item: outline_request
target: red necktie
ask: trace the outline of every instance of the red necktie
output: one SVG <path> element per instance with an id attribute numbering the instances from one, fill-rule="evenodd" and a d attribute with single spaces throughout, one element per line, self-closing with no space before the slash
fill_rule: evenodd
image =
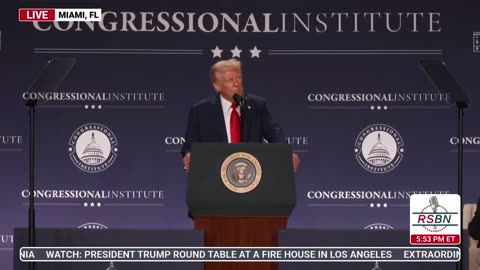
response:
<path id="1" fill-rule="evenodd" d="M 232 111 L 230 119 L 230 127 L 231 143 L 240 143 L 241 140 L 240 135 L 241 137 L 240 117 L 236 109 L 237 105 L 234 103 L 231 105 Z"/>

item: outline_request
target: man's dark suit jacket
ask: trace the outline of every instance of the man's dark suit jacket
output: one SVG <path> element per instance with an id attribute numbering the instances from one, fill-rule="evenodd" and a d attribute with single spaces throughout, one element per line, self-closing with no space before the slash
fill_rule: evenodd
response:
<path id="1" fill-rule="evenodd" d="M 191 143 L 198 142 L 228 142 L 223 111 L 219 93 L 216 96 L 199 102 L 193 105 L 190 109 L 185 139 L 181 152 L 184 157 L 190 151 Z M 266 140 L 270 143 L 281 143 L 285 142 L 285 137 L 282 130 L 279 125 L 274 122 L 267 107 L 265 99 L 254 95 L 245 95 L 245 105 L 241 115 L 242 125 L 242 142 L 262 142 Z"/>
<path id="2" fill-rule="evenodd" d="M 475 240 L 480 240 L 480 203 L 480 199 L 477 203 L 477 209 L 474 215 L 474 216 L 468 225 L 468 231 L 470 236 Z M 478 247 L 480 247 L 480 241 L 479 242 L 477 246 Z"/>

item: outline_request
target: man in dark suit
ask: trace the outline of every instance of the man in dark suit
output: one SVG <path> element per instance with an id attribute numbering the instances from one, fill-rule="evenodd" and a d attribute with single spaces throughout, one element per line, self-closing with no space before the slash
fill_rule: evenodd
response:
<path id="1" fill-rule="evenodd" d="M 480 201 L 480 197 L 477 202 L 477 208 L 473 218 L 472 219 L 468 225 L 468 231 L 470 236 L 475 240 L 480 240 Z M 477 246 L 478 247 L 480 247 L 480 241 L 479 242 Z"/>
<path id="2" fill-rule="evenodd" d="M 213 86 L 218 95 L 201 101 L 193 105 L 190 109 L 185 139 L 181 152 L 183 156 L 184 168 L 188 171 L 190 160 L 190 151 L 191 143 L 196 142 L 223 142 L 227 143 L 252 142 L 256 142 L 260 143 L 265 140 L 271 143 L 285 143 L 285 137 L 279 125 L 273 121 L 264 99 L 260 97 L 252 95 L 244 95 L 241 67 L 241 63 L 237 60 L 231 59 L 232 60 L 220 61 L 214 64 L 211 69 L 210 76 Z M 239 94 L 243 99 L 243 109 L 239 107 L 233 98 L 234 94 Z M 296 172 L 300 162 L 297 155 L 293 153 L 293 167 Z"/>

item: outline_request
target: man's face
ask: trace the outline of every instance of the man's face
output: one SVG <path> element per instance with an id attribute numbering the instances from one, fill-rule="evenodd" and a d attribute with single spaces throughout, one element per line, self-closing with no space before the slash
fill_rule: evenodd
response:
<path id="1" fill-rule="evenodd" d="M 228 100 L 233 101 L 232 96 L 236 93 L 243 95 L 243 90 L 242 75 L 239 71 L 234 70 L 230 70 L 226 71 L 217 73 L 217 80 L 213 83 L 215 90 Z"/>

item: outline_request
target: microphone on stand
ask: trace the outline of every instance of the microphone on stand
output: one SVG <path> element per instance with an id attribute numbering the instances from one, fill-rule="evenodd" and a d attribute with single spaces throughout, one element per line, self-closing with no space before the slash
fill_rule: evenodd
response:
<path id="1" fill-rule="evenodd" d="M 237 93 L 236 92 L 233 96 L 233 99 L 237 106 L 239 106 L 242 111 L 244 107 L 244 97 Z"/>
<path id="2" fill-rule="evenodd" d="M 245 100 L 243 96 L 237 93 L 236 92 L 233 96 L 233 99 L 236 105 L 240 108 L 240 112 L 241 130 L 240 138 L 242 143 L 244 140 L 245 124 L 246 126 L 245 115 Z"/>

